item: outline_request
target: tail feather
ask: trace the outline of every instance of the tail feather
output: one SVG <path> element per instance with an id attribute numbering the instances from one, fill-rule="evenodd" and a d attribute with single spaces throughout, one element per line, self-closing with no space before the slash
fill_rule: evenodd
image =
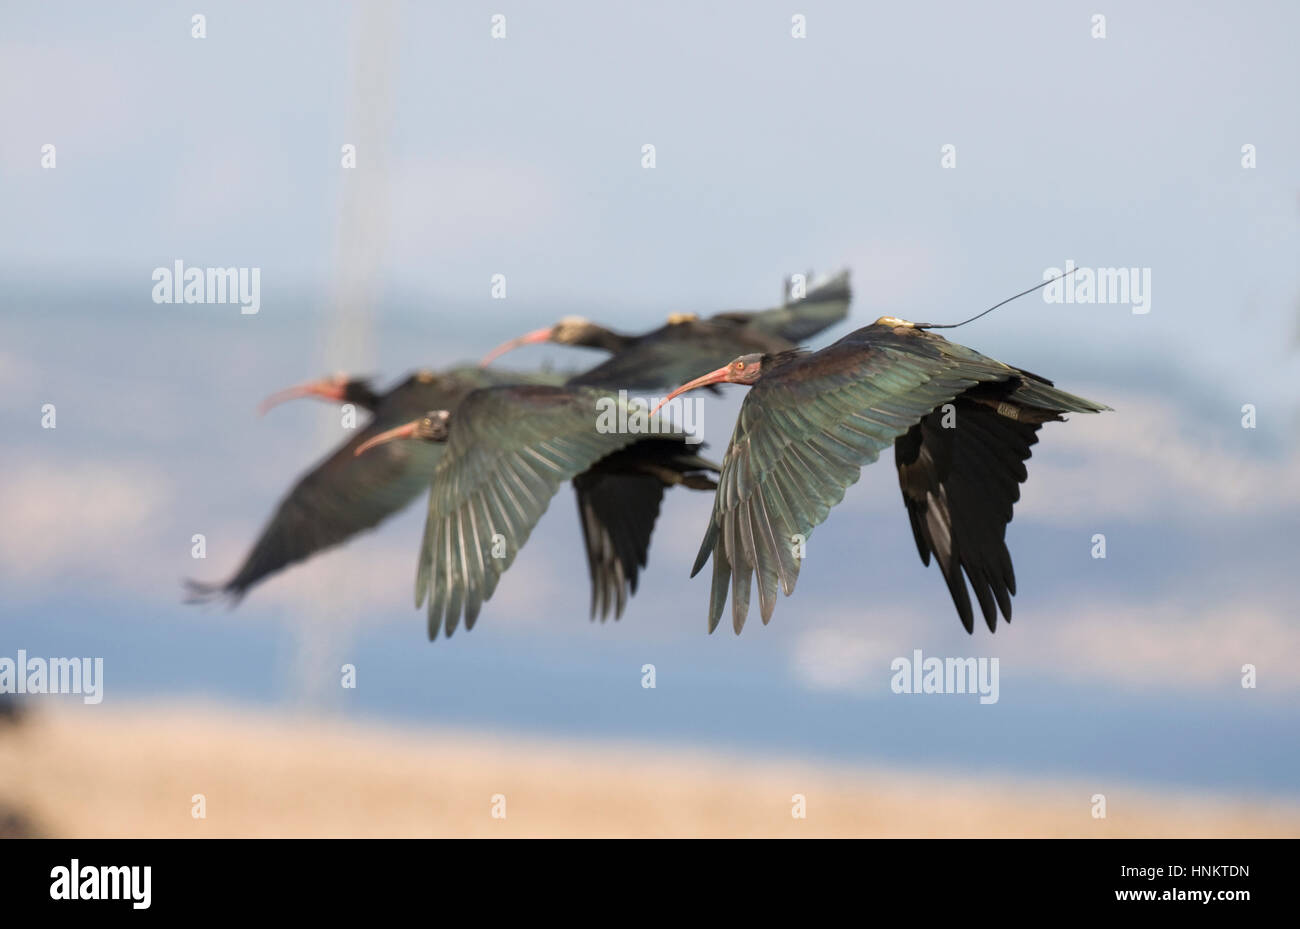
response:
<path id="1" fill-rule="evenodd" d="M 1018 403 L 1060 413 L 1068 412 L 1093 413 L 1112 410 L 1109 406 L 1077 396 L 1057 388 L 1047 381 L 1032 375 L 1022 378 L 1019 385 L 1008 398 Z"/>
<path id="2" fill-rule="evenodd" d="M 187 578 L 183 580 L 183 585 L 186 591 L 186 596 L 183 602 L 187 604 L 204 604 L 224 601 L 226 605 L 233 608 L 241 601 L 244 594 L 244 590 L 226 583 L 209 583 Z"/>
<path id="3" fill-rule="evenodd" d="M 811 283 L 812 276 L 811 272 L 806 276 L 811 285 L 802 298 L 791 300 L 787 288 L 786 306 L 807 302 L 817 302 L 833 300 L 851 300 L 850 272 L 846 267 L 833 275 Z"/>

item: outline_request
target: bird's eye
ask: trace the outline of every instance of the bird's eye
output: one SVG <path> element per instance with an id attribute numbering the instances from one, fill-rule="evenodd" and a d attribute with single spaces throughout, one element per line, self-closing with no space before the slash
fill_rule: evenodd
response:
<path id="1" fill-rule="evenodd" d="M 745 366 L 745 362 L 735 362 L 735 366 L 738 371 L 744 370 Z"/>

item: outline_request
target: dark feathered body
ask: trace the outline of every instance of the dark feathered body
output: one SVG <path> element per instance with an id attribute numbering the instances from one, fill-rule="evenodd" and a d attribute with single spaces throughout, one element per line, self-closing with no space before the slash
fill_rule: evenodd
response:
<path id="1" fill-rule="evenodd" d="M 737 355 L 751 352 L 776 353 L 793 348 L 794 344 L 777 335 L 744 326 L 697 319 L 687 319 L 672 322 L 639 338 L 628 348 L 615 354 L 604 362 L 572 378 L 569 383 L 576 386 L 591 386 L 638 391 L 660 390 L 673 386 L 702 369 L 722 365 Z"/>
<path id="2" fill-rule="evenodd" d="M 725 364 L 738 355 L 753 353 L 775 354 L 793 349 L 801 343 L 845 318 L 852 298 L 847 272 L 843 272 L 810 291 L 804 298 L 765 311 L 729 311 L 702 319 L 691 315 L 672 317 L 666 325 L 639 336 L 627 337 L 621 348 L 606 361 L 572 379 L 571 384 L 641 391 L 667 389 L 704 370 Z"/>
<path id="3" fill-rule="evenodd" d="M 1067 412 L 1095 412 L 1109 408 L 1062 391 L 1041 377 L 996 361 L 924 329 L 894 320 L 881 320 L 816 353 L 790 352 L 762 359 L 761 371 L 745 400 L 723 463 L 713 514 L 694 569 L 698 572 L 712 555 L 714 570 L 709 613 L 710 628 L 716 625 L 730 592 L 734 625 L 738 633 L 747 615 L 752 579 L 756 579 L 764 623 L 772 616 L 778 588 L 790 595 L 800 568 L 800 547 L 881 451 L 894 444 L 901 489 L 918 550 L 926 564 L 937 559 L 964 627 L 973 629 L 973 612 L 966 584 L 968 580 L 991 631 L 999 611 L 1009 621 L 1015 581 L 1004 537 L 1039 427 Z"/>
<path id="4" fill-rule="evenodd" d="M 404 508 L 425 490 L 442 451 L 441 445 L 424 443 L 390 443 L 358 458 L 356 448 L 378 434 L 433 409 L 455 409 L 469 392 L 483 386 L 529 381 L 558 383 L 562 376 L 481 369 L 476 366 L 464 366 L 444 372 L 415 372 L 384 393 L 368 393 L 352 388 L 348 401 L 368 404 L 373 417 L 297 481 L 277 507 L 240 567 L 228 581 L 214 585 L 189 582 L 192 600 L 224 595 L 237 602 L 249 589 L 271 575 L 375 527 Z"/>

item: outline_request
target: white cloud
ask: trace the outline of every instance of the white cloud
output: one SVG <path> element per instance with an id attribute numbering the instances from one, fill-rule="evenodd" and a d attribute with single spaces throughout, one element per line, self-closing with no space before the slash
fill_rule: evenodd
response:
<path id="1" fill-rule="evenodd" d="M 1000 628 L 996 636 L 988 636 L 981 626 L 971 638 L 953 625 L 936 637 L 927 623 L 933 619 L 908 608 L 876 610 L 876 615 L 889 616 L 887 626 L 865 620 L 859 611 L 843 610 L 829 616 L 821 627 L 800 633 L 791 661 L 792 675 L 810 689 L 858 693 L 886 693 L 890 660 L 918 649 L 943 656 L 997 656 L 1005 673 L 1012 669 L 1047 677 L 1100 682 L 1136 690 L 1210 690 L 1239 685 L 1244 663 L 1257 666 L 1261 696 L 1268 700 L 1300 690 L 1300 667 L 1291 659 L 1300 652 L 1300 627 L 1285 608 L 1264 599 L 1242 603 L 1228 601 L 1187 603 L 1167 599 L 1147 602 L 1096 602 L 1058 612 L 1049 612 Z"/>
<path id="2" fill-rule="evenodd" d="M 1116 411 L 1097 414 L 1071 414 L 1068 422 L 1044 424 L 1027 466 L 1028 478 L 1014 512 L 1015 521 L 1074 526 L 1083 518 L 1117 517 L 1127 521 L 1193 518 L 1272 512 L 1300 506 L 1300 447 L 1293 448 L 1285 458 L 1270 460 L 1231 448 L 1229 438 L 1254 438 L 1228 410 L 1223 420 L 1212 427 L 1201 421 L 1191 425 L 1170 401 L 1141 394 L 1117 394 L 1113 386 L 1066 384 L 1070 391 L 1114 406 Z M 846 508 L 861 513 L 902 513 L 894 473 L 893 452 L 886 450 L 877 463 L 864 470 L 862 481 L 847 491 L 844 504 L 831 512 L 832 521 Z"/>
<path id="3" fill-rule="evenodd" d="M 170 479 L 148 466 L 83 461 L 72 465 L 48 461 L 17 466 L 0 484 L 0 555 L 0 569 L 10 576 L 7 586 L 34 585 L 56 575 L 119 579 L 149 575 L 144 559 L 152 543 L 152 529 L 175 497 Z"/>
<path id="4" fill-rule="evenodd" d="M 1148 396 L 1113 397 L 1101 386 L 1078 388 L 1081 395 L 1102 399 L 1116 407 L 1116 412 L 1072 416 L 1068 425 L 1046 424 L 1029 465 L 1030 475 L 1015 515 L 1043 521 L 1074 521 L 1083 516 L 1116 514 L 1131 520 L 1161 516 L 1235 514 L 1300 506 L 1300 450 L 1293 449 L 1286 459 L 1274 461 L 1249 456 L 1229 447 L 1227 436 L 1251 435 L 1228 410 L 1213 429 L 1202 421 L 1190 429 L 1172 403 Z"/>
<path id="5" fill-rule="evenodd" d="M 887 692 L 889 662 L 899 653 L 881 640 L 829 627 L 809 630 L 798 636 L 792 659 L 795 677 L 810 689 L 852 693 Z"/>
<path id="6" fill-rule="evenodd" d="M 1073 677 L 1103 677 L 1138 688 L 1187 687 L 1209 688 L 1240 680 L 1242 664 L 1254 664 L 1259 670 L 1263 692 L 1300 689 L 1300 669 L 1291 658 L 1300 653 L 1300 627 L 1283 609 L 1263 602 L 1239 604 L 1228 602 L 1185 604 L 1171 600 L 1146 604 L 1108 603 L 1071 613 L 1063 622 L 1045 623 L 1044 634 L 1008 644 L 1004 652 L 1009 660 L 1026 659 L 1039 665 L 1048 673 L 1060 673 Z"/>

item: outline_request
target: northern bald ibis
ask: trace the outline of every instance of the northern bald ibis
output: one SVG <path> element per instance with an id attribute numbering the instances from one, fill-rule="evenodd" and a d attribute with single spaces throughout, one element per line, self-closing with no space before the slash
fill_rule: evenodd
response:
<path id="1" fill-rule="evenodd" d="M 611 391 L 585 387 L 510 386 L 479 389 L 467 395 L 455 411 L 438 410 L 376 436 L 356 449 L 358 454 L 401 438 L 446 448 L 434 471 L 416 585 L 416 607 L 427 604 L 429 639 L 435 639 L 442 628 L 450 637 L 463 615 L 468 630 L 563 482 L 573 481 L 592 584 L 592 617 L 621 616 L 628 595 L 635 593 L 665 489 L 675 485 L 711 491 L 718 466 L 696 455 L 681 433 L 651 435 L 599 430 L 598 403 L 627 404 Z"/>
<path id="2" fill-rule="evenodd" d="M 575 385 L 615 387 L 631 390 L 649 390 L 672 387 L 702 368 L 717 366 L 743 352 L 777 353 L 795 348 L 799 343 L 844 319 L 852 296 L 847 269 L 815 286 L 803 297 L 765 311 L 728 311 L 703 319 L 693 314 L 673 314 L 662 327 L 639 335 L 622 334 L 578 317 L 566 317 L 551 327 L 540 329 L 500 345 L 482 359 L 485 366 L 504 353 L 528 344 L 547 342 L 600 349 L 612 353 L 612 357 L 569 382 Z"/>
<path id="3" fill-rule="evenodd" d="M 187 580 L 190 603 L 225 596 L 235 603 L 264 578 L 372 528 L 403 509 L 426 488 L 442 450 L 437 446 L 415 444 L 390 446 L 360 460 L 353 451 L 382 432 L 431 408 L 454 409 L 471 390 L 488 385 L 511 383 L 560 383 L 562 374 L 486 371 L 475 366 L 463 366 L 440 373 L 418 370 L 385 392 L 375 392 L 368 379 L 336 375 L 273 394 L 261 406 L 263 413 L 276 404 L 298 397 L 314 396 L 334 402 L 353 403 L 373 414 L 371 420 L 298 480 L 279 505 L 242 564 L 227 581 L 213 585 Z"/>
<path id="4" fill-rule="evenodd" d="M 665 400 L 702 386 L 730 382 L 750 386 L 725 455 L 711 517 L 691 576 L 714 557 L 708 620 L 711 633 L 722 615 L 730 587 L 734 630 L 739 634 L 748 613 L 752 576 L 757 573 L 760 611 L 764 624 L 772 617 L 778 586 L 788 596 L 793 592 L 807 539 L 880 452 L 893 443 L 900 485 L 919 555 L 926 566 L 935 556 L 963 626 L 972 633 L 974 622 L 965 572 L 990 631 L 995 631 L 998 609 L 1009 623 L 1016 582 L 1004 537 L 1040 426 L 1069 412 L 1100 412 L 1110 407 L 1063 392 L 1042 377 L 994 360 L 927 330 L 935 327 L 886 316 L 815 353 L 748 354 L 675 389 Z"/>

